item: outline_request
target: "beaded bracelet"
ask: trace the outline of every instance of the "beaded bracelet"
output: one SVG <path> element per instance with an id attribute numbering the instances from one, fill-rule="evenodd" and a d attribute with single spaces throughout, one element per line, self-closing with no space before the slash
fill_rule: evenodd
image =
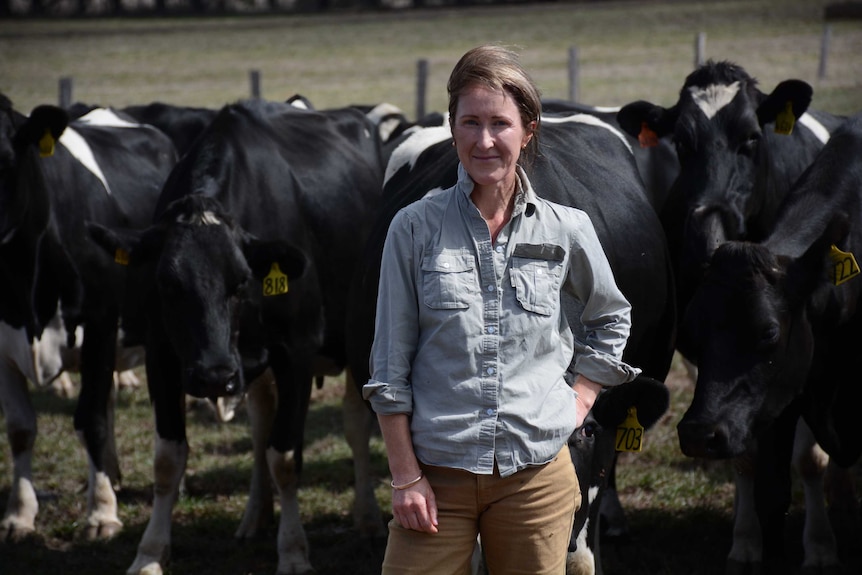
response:
<path id="1" fill-rule="evenodd" d="M 420 475 L 415 479 L 404 484 L 400 485 L 395 485 L 394 480 L 390 482 L 391 487 L 396 490 L 403 490 L 408 488 L 419 483 L 424 477 L 424 476 L 421 472 Z"/>

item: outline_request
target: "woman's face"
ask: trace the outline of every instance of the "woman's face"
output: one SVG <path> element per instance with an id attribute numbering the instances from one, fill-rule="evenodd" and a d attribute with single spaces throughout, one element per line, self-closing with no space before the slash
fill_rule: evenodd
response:
<path id="1" fill-rule="evenodd" d="M 460 161 L 476 184 L 483 187 L 514 183 L 516 165 L 522 149 L 531 140 L 534 123 L 528 129 L 524 126 L 515 101 L 508 92 L 494 90 L 481 85 L 474 85 L 463 92 L 458 99 L 456 116 L 451 126 L 458 156 Z"/>

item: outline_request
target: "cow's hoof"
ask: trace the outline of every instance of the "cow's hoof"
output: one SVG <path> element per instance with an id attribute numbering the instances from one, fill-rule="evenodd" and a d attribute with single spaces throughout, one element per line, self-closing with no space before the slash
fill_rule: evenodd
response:
<path id="1" fill-rule="evenodd" d="M 150 563 L 139 569 L 133 568 L 127 571 L 127 575 L 163 575 L 163 571 L 161 566 L 158 562 Z"/>
<path id="2" fill-rule="evenodd" d="M 844 575 L 846 572 L 843 566 L 839 564 L 833 563 L 832 564 L 816 565 L 803 565 L 800 571 L 800 575 Z"/>
<path id="3" fill-rule="evenodd" d="M 110 522 L 106 522 L 95 525 L 89 525 L 86 530 L 85 535 L 86 538 L 91 541 L 100 540 L 109 540 L 116 536 L 122 529 L 122 523 Z"/>
<path id="4" fill-rule="evenodd" d="M 762 569 L 762 564 L 759 562 L 742 562 L 729 559 L 726 564 L 726 569 L 725 571 L 726 575 L 761 575 Z"/>
<path id="5" fill-rule="evenodd" d="M 7 543 L 18 543 L 35 533 L 35 529 L 20 525 L 13 522 L 0 524 L 0 542 Z"/>

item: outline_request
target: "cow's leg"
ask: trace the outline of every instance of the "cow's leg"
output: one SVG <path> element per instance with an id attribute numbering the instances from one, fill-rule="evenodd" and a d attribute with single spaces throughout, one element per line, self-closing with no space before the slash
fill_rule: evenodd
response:
<path id="1" fill-rule="evenodd" d="M 735 484 L 734 517 L 731 549 L 728 556 L 726 573 L 729 575 L 756 574 L 760 572 L 760 566 L 762 562 L 763 546 L 760 523 L 756 511 L 754 491 L 754 451 L 735 459 L 733 463 Z"/>
<path id="2" fill-rule="evenodd" d="M 87 453 L 90 467 L 87 503 L 87 538 L 111 538 L 123 527 L 117 513 L 117 503 L 113 485 L 119 485 L 120 475 L 113 428 L 113 375 L 115 360 L 118 323 L 118 314 L 106 313 L 104 317 L 90 320 L 85 328 L 81 351 L 81 389 L 74 417 L 74 426 Z"/>
<path id="3" fill-rule="evenodd" d="M 274 517 L 271 483 L 266 454 L 267 446 L 273 423 L 278 398 L 274 380 L 271 370 L 267 370 L 249 385 L 246 400 L 251 428 L 253 451 L 253 468 L 248 500 L 242 520 L 235 534 L 236 538 L 253 538 L 263 531 L 273 523 Z"/>
<path id="4" fill-rule="evenodd" d="M 301 521 L 297 493 L 302 467 L 302 451 L 305 421 L 309 405 L 312 383 L 311 367 L 301 352 L 291 354 L 282 346 L 271 349 L 270 362 L 278 390 L 278 399 L 276 412 L 266 454 L 271 477 L 278 491 L 281 507 L 277 548 L 279 556 L 277 574 L 304 574 L 313 572 L 309 557 L 309 547 Z"/>
<path id="5" fill-rule="evenodd" d="M 382 513 L 376 499 L 372 479 L 369 441 L 375 425 L 375 416 L 362 399 L 353 379 L 350 369 L 345 371 L 345 389 L 343 403 L 343 422 L 345 436 L 353 455 L 355 499 L 353 509 L 354 524 L 362 538 L 384 538 L 387 532 L 382 517 Z"/>
<path id="6" fill-rule="evenodd" d="M 0 404 L 6 420 L 6 430 L 12 456 L 13 472 L 12 482 L 5 512 L 0 527 L 0 541 L 13 540 L 35 531 L 35 518 L 38 512 L 38 501 L 32 482 L 32 460 L 33 448 L 37 432 L 36 414 L 28 391 L 27 380 L 15 365 L 0 360 Z"/>
<path id="7" fill-rule="evenodd" d="M 127 575 L 160 575 L 167 564 L 170 554 L 172 511 L 178 495 L 180 483 L 185 471 L 188 455 L 188 441 L 172 441 L 159 437 L 156 441 L 154 464 L 153 506 L 148 524 L 139 544 L 134 562 L 127 571 Z"/>
<path id="8" fill-rule="evenodd" d="M 827 512 L 823 481 L 829 458 L 816 442 L 812 432 L 806 423 L 800 418 L 795 435 L 793 457 L 794 466 L 799 473 L 804 490 L 805 506 L 805 520 L 803 534 L 804 561 L 802 566 L 804 571 L 820 572 L 831 569 L 838 570 L 839 566 L 836 542 Z"/>
<path id="9" fill-rule="evenodd" d="M 179 366 L 171 353 L 152 353 L 146 357 L 147 369 L 147 383 L 153 407 L 157 434 L 153 470 L 153 505 L 149 521 L 139 544 L 136 556 L 126 575 L 160 575 L 170 556 L 172 510 L 178 496 L 180 486 L 186 467 L 189 448 L 186 435 L 184 396 L 178 376 Z"/>

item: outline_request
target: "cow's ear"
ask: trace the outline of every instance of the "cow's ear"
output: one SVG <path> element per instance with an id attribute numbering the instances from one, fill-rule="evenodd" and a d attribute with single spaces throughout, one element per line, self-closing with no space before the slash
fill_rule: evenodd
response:
<path id="1" fill-rule="evenodd" d="M 810 105 L 813 94 L 813 88 L 807 83 L 800 80 L 787 80 L 778 84 L 774 90 L 761 101 L 757 109 L 758 120 L 761 126 L 776 121 L 780 114 L 791 111 L 796 121 L 803 115 Z"/>
<path id="2" fill-rule="evenodd" d="M 117 264 L 138 266 L 152 260 L 161 249 L 163 235 L 160 228 L 154 227 L 144 230 L 113 230 L 94 222 L 86 222 L 86 226 L 90 239 L 112 257 Z"/>
<path id="3" fill-rule="evenodd" d="M 626 418 L 629 407 L 636 407 L 638 421 L 646 428 L 652 427 L 667 410 L 669 405 L 669 391 L 662 382 L 641 374 L 630 382 L 611 387 L 602 392 L 597 399 L 592 410 L 595 418 L 602 426 L 607 428 L 619 426 Z"/>
<path id="4" fill-rule="evenodd" d="M 53 106 L 44 105 L 34 108 L 30 115 L 16 133 L 16 141 L 26 146 L 40 144 L 48 134 L 55 141 L 61 136 L 68 124 L 68 114 L 61 108 Z"/>
<path id="5" fill-rule="evenodd" d="M 784 280 L 785 293 L 792 308 L 803 304 L 817 287 L 821 285 L 824 278 L 838 285 L 841 272 L 850 273 L 851 267 L 839 257 L 834 256 L 833 248 L 838 249 L 844 244 L 850 228 L 848 215 L 839 213 L 834 215 L 824 228 L 824 232 L 808 248 L 800 257 L 785 261 L 786 273 Z M 849 254 L 839 254 L 845 257 Z"/>
<path id="6" fill-rule="evenodd" d="M 645 127 L 649 128 L 654 134 L 660 138 L 671 134 L 677 119 L 678 113 L 676 106 L 667 109 L 643 100 L 624 105 L 617 114 L 617 120 L 624 131 L 636 138 L 640 137 Z"/>
<path id="7" fill-rule="evenodd" d="M 288 276 L 288 279 L 300 277 L 304 274 L 309 263 L 306 255 L 301 251 L 288 242 L 278 240 L 274 241 L 266 241 L 251 237 L 247 237 L 242 243 L 244 255 L 253 275 L 260 280 L 266 277 L 271 271 L 274 264 L 278 264 L 280 272 Z"/>

